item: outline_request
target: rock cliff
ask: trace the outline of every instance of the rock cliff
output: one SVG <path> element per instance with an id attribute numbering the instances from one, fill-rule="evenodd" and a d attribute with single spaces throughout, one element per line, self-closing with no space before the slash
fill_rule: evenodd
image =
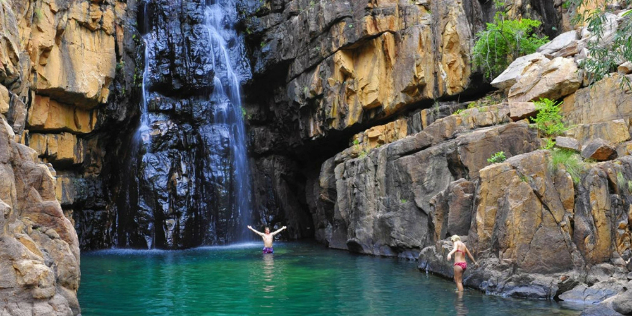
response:
<path id="1" fill-rule="evenodd" d="M 314 220 L 316 239 L 332 247 L 367 254 L 418 259 L 420 269 L 452 277 L 452 265 L 444 259 L 452 247 L 446 238 L 454 234 L 462 235 L 482 266 L 466 274 L 466 284 L 489 293 L 528 298 L 553 298 L 571 302 L 612 304 L 625 299 L 622 295 L 630 285 L 629 261 L 632 256 L 630 245 L 630 159 L 629 152 L 630 130 L 629 119 L 630 103 L 629 70 L 620 59 L 619 71 L 592 85 L 578 64 L 587 57 L 586 43 L 592 35 L 584 29 L 561 34 L 534 54 L 518 59 L 492 83 L 502 94 L 467 103 L 439 102 L 432 108 L 409 113 L 387 124 L 374 126 L 351 137 L 347 148 L 325 161 L 318 172 L 314 172 L 308 180 L 307 201 Z M 542 98 L 564 100 L 561 109 L 566 124 L 570 126 L 557 140 L 557 149 L 539 150 L 546 146 L 543 133 L 528 124 L 527 118 L 535 116 L 537 109 L 532 102 Z M 491 164 L 487 159 L 501 150 L 508 159 L 504 162 Z M 623 23 L 622 11 L 611 23 Z"/>
<path id="2" fill-rule="evenodd" d="M 0 1 L 2 40 L 0 47 L 0 141 L 2 232 L 0 291 L 16 298 L 0 303 L 0 310 L 12 314 L 78 314 L 79 250 L 118 247 L 175 249 L 240 240 L 244 224 L 288 226 L 282 237 L 292 239 L 313 237 L 331 247 L 367 254 L 419 259 L 421 268 L 450 277 L 452 270 L 444 261 L 447 235 L 461 234 L 483 264 L 468 275 L 465 283 L 490 293 L 581 301 L 624 300 L 613 296 L 628 287 L 630 248 L 630 184 L 632 180 L 630 126 L 630 91 L 618 85 L 630 72 L 629 62 L 620 64 L 619 73 L 590 86 L 578 64 L 585 59 L 590 32 L 571 30 L 568 8 L 559 1 L 510 1 L 508 17 L 542 20 L 541 32 L 555 39 L 534 54 L 521 58 L 489 85 L 472 65 L 470 54 L 476 33 L 495 15 L 492 2 L 452 0 L 322 0 L 148 1 L 80 0 Z M 525 120 L 536 113 L 532 101 L 542 97 L 563 100 L 564 120 L 573 127 L 557 139 L 558 147 L 574 150 L 589 159 L 577 174 L 563 166 L 551 166 L 552 152 L 542 150 L 542 135 Z M 248 160 L 235 165 L 235 135 L 243 133 L 249 145 Z M 252 193 L 243 198 L 237 179 L 250 172 Z M 489 166 L 487 158 L 502 150 L 509 160 Z M 612 16 L 607 21 L 615 28 L 624 16 Z M 249 219 L 240 217 L 245 208 L 254 210 Z M 240 120 L 246 120 L 247 134 L 237 126 Z M 502 93 L 484 96 L 495 87 Z"/>
<path id="3" fill-rule="evenodd" d="M 5 315 L 76 315 L 80 313 L 77 291 L 80 279 L 80 263 L 78 238 L 71 222 L 64 214 L 55 192 L 55 172 L 50 166 L 38 161 L 36 151 L 15 141 L 16 136 L 4 117 L 0 114 L 0 280 L 0 293 L 3 298 L 0 302 L 0 311 Z"/>
<path id="4" fill-rule="evenodd" d="M 1 222 L 0 273 L 2 297 L 0 313 L 10 315 L 75 315 L 81 313 L 76 295 L 80 280 L 79 255 L 80 242 L 74 224 L 84 236 L 93 233 L 102 238 L 81 238 L 82 242 L 98 247 L 106 246 L 107 238 L 103 238 L 113 217 L 98 224 L 104 224 L 96 233 L 90 227 L 90 222 L 98 222 L 99 213 L 91 210 L 106 211 L 106 198 L 101 171 L 106 163 L 105 151 L 114 148 L 137 109 L 129 93 L 134 69 L 131 31 L 134 1 L 2 1 L 0 5 L 2 34 L 0 78 L 0 163 L 2 167 L 0 184 L 2 216 Z"/>

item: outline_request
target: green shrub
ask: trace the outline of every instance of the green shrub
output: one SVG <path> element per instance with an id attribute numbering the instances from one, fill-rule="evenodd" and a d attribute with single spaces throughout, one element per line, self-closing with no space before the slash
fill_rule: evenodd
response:
<path id="1" fill-rule="evenodd" d="M 501 151 L 494 154 L 489 158 L 488 157 L 487 162 L 492 164 L 494 163 L 498 163 L 502 162 L 506 160 L 506 157 L 503 151 Z"/>
<path id="2" fill-rule="evenodd" d="M 555 136 L 560 134 L 567 130 L 567 129 L 562 120 L 562 115 L 559 113 L 562 102 L 558 102 L 545 98 L 535 102 L 535 106 L 538 111 L 537 117 L 531 119 L 536 125 L 539 130 L 547 137 Z"/>
<path id="3" fill-rule="evenodd" d="M 584 10 L 579 12 L 573 19 L 574 24 L 583 23 L 591 34 L 595 35 L 594 39 L 588 42 L 587 48 L 589 57 L 580 62 L 580 67 L 586 70 L 592 83 L 600 80 L 612 72 L 616 71 L 617 66 L 624 61 L 632 61 L 632 23 L 632 10 L 625 12 L 619 22 L 619 27 L 614 33 L 613 40 L 608 44 L 603 43 L 604 35 L 606 35 L 607 18 L 606 13 L 611 10 L 609 5 L 613 3 L 613 0 L 605 0 L 600 6 L 593 10 Z M 595 1 L 593 0 L 569 0 L 575 7 L 580 8 L 585 5 Z M 618 2 L 624 6 L 629 5 L 632 1 L 628 0 Z M 631 84 L 624 75 L 621 81 L 629 86 Z"/>
<path id="4" fill-rule="evenodd" d="M 545 139 L 546 143 L 543 147 L 543 149 L 547 149 L 547 150 L 551 149 L 555 146 L 556 142 L 552 139 L 551 138 L 547 138 Z"/>
<path id="5" fill-rule="evenodd" d="M 580 180 L 581 172 L 584 168 L 584 164 L 580 156 L 575 152 L 570 150 L 557 148 L 551 151 L 551 156 L 550 167 L 553 173 L 557 171 L 560 165 L 563 165 L 566 171 L 568 172 L 572 179 L 573 183 L 577 184 Z"/>
<path id="6" fill-rule="evenodd" d="M 528 19 L 512 20 L 506 19 L 506 13 L 503 12 L 504 8 L 504 3 L 496 2 L 496 6 L 499 10 L 495 15 L 493 23 L 487 23 L 486 30 L 478 32 L 476 35 L 477 40 L 473 49 L 473 62 L 475 67 L 482 67 L 485 76 L 491 80 L 505 70 L 512 61 L 519 57 L 535 52 L 537 48 L 549 41 L 547 37 L 537 35 L 536 31 L 541 25 L 540 21 Z"/>

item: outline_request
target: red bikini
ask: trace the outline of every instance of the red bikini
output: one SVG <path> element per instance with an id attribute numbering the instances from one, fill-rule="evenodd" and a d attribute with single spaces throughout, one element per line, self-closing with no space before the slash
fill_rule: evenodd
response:
<path id="1" fill-rule="evenodd" d="M 464 272 L 467 268 L 467 263 L 465 262 L 456 262 L 455 261 L 454 266 L 458 266 L 462 268 L 462 269 Z M 465 256 L 465 252 L 461 250 L 457 249 L 456 252 L 460 252 L 464 254 Z"/>
<path id="2" fill-rule="evenodd" d="M 467 263 L 465 262 L 457 262 L 453 264 L 455 265 L 453 266 L 460 266 L 464 272 L 467 268 Z"/>

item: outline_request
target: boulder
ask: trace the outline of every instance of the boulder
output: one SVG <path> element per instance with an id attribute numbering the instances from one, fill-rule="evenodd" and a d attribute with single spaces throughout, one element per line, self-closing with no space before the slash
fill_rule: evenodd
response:
<path id="1" fill-rule="evenodd" d="M 630 288 L 629 290 L 621 294 L 614 298 L 612 302 L 612 306 L 614 310 L 624 315 L 632 315 L 632 291 Z"/>
<path id="2" fill-rule="evenodd" d="M 599 306 L 593 306 L 589 307 L 583 311 L 580 315 L 581 316 L 621 316 L 623 315 L 610 308 L 606 306 L 602 305 L 597 305 Z"/>
<path id="3" fill-rule="evenodd" d="M 520 80 L 523 75 L 535 68 L 540 68 L 550 60 L 541 53 L 534 53 L 520 57 L 513 61 L 506 70 L 493 80 L 491 83 L 495 88 L 502 90 L 506 90 L 510 88 Z"/>
<path id="4" fill-rule="evenodd" d="M 569 137 L 558 136 L 555 140 L 555 146 L 559 148 L 566 149 L 579 152 L 581 148 L 579 143 L 576 139 Z"/>
<path id="5" fill-rule="evenodd" d="M 584 145 L 581 152 L 581 156 L 586 159 L 593 159 L 599 161 L 603 161 L 615 159 L 617 156 L 616 148 L 615 148 L 608 142 L 599 138 L 597 138 L 590 141 Z"/>
<path id="6" fill-rule="evenodd" d="M 589 287 L 585 284 L 581 284 L 569 291 L 562 293 L 559 297 L 560 300 L 571 303 L 590 304 L 596 304 L 601 302 L 616 295 L 623 290 L 623 286 L 614 282 L 601 282 Z"/>
<path id="7" fill-rule="evenodd" d="M 569 53 L 569 47 L 575 47 L 575 51 L 577 50 L 577 46 L 578 38 L 577 31 L 573 30 L 561 34 L 556 37 L 548 43 L 538 48 L 537 52 L 542 54 L 550 58 L 559 57 L 558 53 L 563 50 L 565 53 Z"/>
<path id="8" fill-rule="evenodd" d="M 534 67 L 526 72 L 509 90 L 508 97 L 509 101 L 536 101 L 542 98 L 547 98 L 557 100 L 574 92 L 580 87 L 582 80 L 582 75 L 574 60 L 561 57 L 557 57 L 541 65 L 541 67 Z"/>
<path id="9" fill-rule="evenodd" d="M 509 102 L 509 115 L 512 121 L 518 121 L 526 118 L 533 117 L 537 114 L 537 110 L 533 102 Z"/>
<path id="10" fill-rule="evenodd" d="M 618 66 L 617 71 L 621 74 L 628 74 L 632 73 L 632 62 L 628 61 L 627 61 L 622 64 Z"/>
<path id="11" fill-rule="evenodd" d="M 503 163 L 494 164 L 480 170 L 480 181 L 476 208 L 469 236 L 471 247 L 476 253 L 483 253 L 495 248 L 494 255 L 501 261 L 508 261 L 523 272 L 532 273 L 553 273 L 567 271 L 574 267 L 574 250 L 568 246 L 566 240 L 570 239 L 569 233 L 560 227 L 564 221 L 566 211 L 560 195 L 556 189 L 548 166 L 549 152 L 541 150 L 512 157 Z"/>

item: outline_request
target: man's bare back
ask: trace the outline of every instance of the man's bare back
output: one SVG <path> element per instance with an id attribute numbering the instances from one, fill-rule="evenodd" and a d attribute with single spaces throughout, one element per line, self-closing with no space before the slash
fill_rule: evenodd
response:
<path id="1" fill-rule="evenodd" d="M 264 247 L 266 248 L 270 248 L 270 250 L 273 246 L 273 240 L 274 236 L 283 230 L 287 228 L 288 227 L 284 226 L 280 229 L 274 232 L 270 233 L 268 226 L 267 228 L 266 226 L 265 231 L 266 232 L 262 233 L 254 229 L 249 225 L 248 228 L 249 229 L 262 237 L 264 243 Z"/>

